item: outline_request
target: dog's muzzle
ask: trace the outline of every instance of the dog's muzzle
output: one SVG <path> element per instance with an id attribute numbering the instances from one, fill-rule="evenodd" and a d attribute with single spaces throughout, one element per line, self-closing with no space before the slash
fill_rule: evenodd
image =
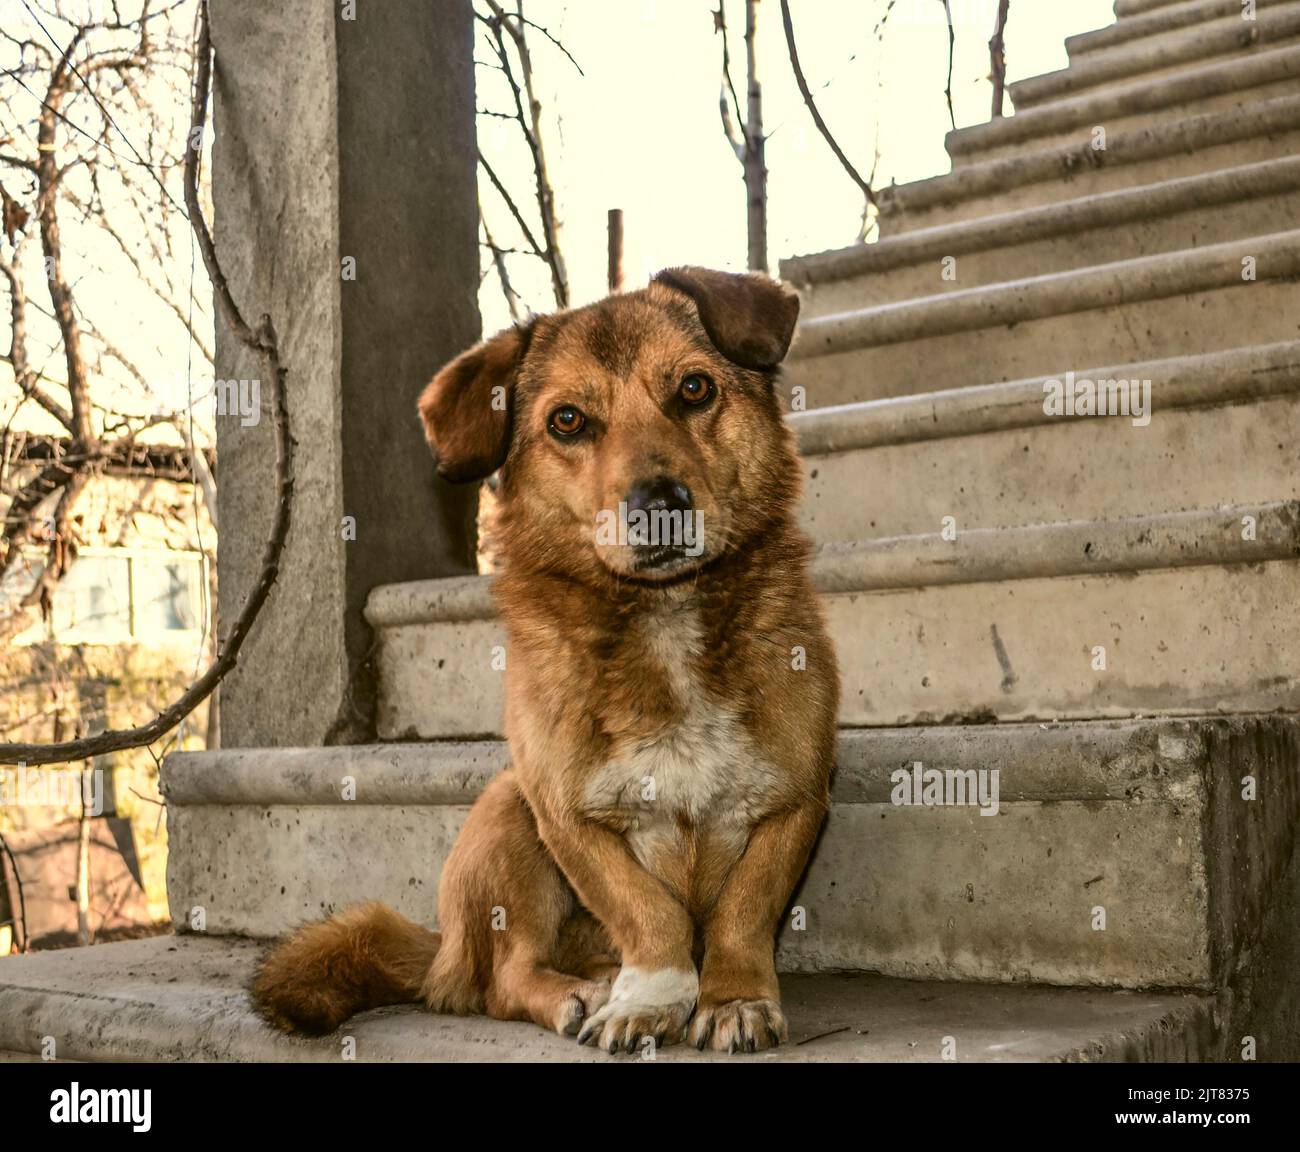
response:
<path id="1" fill-rule="evenodd" d="M 636 550 L 636 568 L 644 571 L 672 567 L 699 553 L 693 549 L 695 528 L 692 495 L 688 486 L 672 477 L 661 475 L 633 485 L 626 495 L 625 504 L 629 528 L 629 542 Z"/>

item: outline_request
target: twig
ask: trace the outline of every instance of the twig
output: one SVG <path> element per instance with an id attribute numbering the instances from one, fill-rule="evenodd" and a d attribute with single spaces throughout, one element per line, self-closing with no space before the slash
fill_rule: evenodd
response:
<path id="1" fill-rule="evenodd" d="M 873 36 L 879 40 L 883 38 L 883 33 L 898 0 L 889 0 L 885 10 L 873 29 Z"/>
<path id="2" fill-rule="evenodd" d="M 480 219 L 484 234 L 486 246 L 490 249 L 501 287 L 513 322 L 519 322 L 519 298 L 514 290 L 509 277 L 504 250 L 497 245 L 494 240 L 480 203 L 479 211 Z"/>
<path id="3" fill-rule="evenodd" d="M 999 0 L 994 34 L 989 43 L 991 66 L 991 78 L 993 89 L 991 114 L 994 119 L 1004 117 L 1004 98 L 1006 82 L 1005 29 L 1009 13 L 1010 0 Z"/>
<path id="4" fill-rule="evenodd" d="M 757 13 L 759 0 L 746 0 L 746 17 L 745 34 L 747 77 L 747 104 L 745 125 L 746 157 L 744 166 L 747 195 L 748 270 L 766 273 L 768 269 L 767 242 L 767 171 L 765 161 L 765 137 L 763 125 L 762 90 L 759 79 L 756 40 Z"/>
<path id="5" fill-rule="evenodd" d="M 521 11 L 503 14 L 508 18 L 518 20 L 520 24 L 534 29 L 547 39 L 566 56 L 580 76 L 586 78 L 583 70 L 567 47 L 545 27 L 525 17 Z"/>
<path id="6" fill-rule="evenodd" d="M 725 136 L 742 166 L 746 163 L 747 150 L 745 142 L 748 134 L 743 123 L 743 114 L 732 76 L 725 10 L 725 0 L 719 0 L 719 8 L 713 13 L 715 33 L 722 36 L 722 80 L 719 96 L 719 107 Z M 728 93 L 736 111 L 736 118 L 742 121 L 738 131 L 728 103 Z"/>
<path id="7" fill-rule="evenodd" d="M 26 297 L 24 287 L 15 266 L 0 258 L 0 272 L 10 284 L 10 309 L 11 335 L 10 352 L 7 358 L 13 370 L 14 379 L 24 400 L 30 399 L 36 402 L 69 431 L 73 430 L 72 414 L 39 387 L 40 374 L 28 366 L 26 346 Z"/>
<path id="8" fill-rule="evenodd" d="M 45 500 L 71 483 L 75 473 L 60 459 L 56 459 L 28 480 L 11 499 L 5 514 L 5 528 L 0 540 L 0 573 L 6 573 L 18 557 L 21 539 L 27 532 L 26 521 Z"/>
<path id="9" fill-rule="evenodd" d="M 482 152 L 480 151 L 478 157 L 479 161 L 508 208 L 536 256 L 546 261 L 546 255 L 536 240 L 524 219 L 518 207 L 506 188 Z"/>
<path id="10" fill-rule="evenodd" d="M 614 208 L 608 210 L 607 223 L 608 238 L 607 251 L 607 286 L 610 294 L 622 293 L 624 286 L 624 217 L 622 209 Z"/>
<path id="11" fill-rule="evenodd" d="M 952 129 L 956 131 L 956 125 L 952 92 L 952 81 L 955 47 L 955 35 L 950 0 L 941 0 L 945 10 L 949 43 L 948 56 L 947 79 L 945 93 Z"/>
<path id="12" fill-rule="evenodd" d="M 495 51 L 510 89 L 516 109 L 516 118 L 530 152 L 533 164 L 535 189 L 545 246 L 543 250 L 551 272 L 553 291 L 557 308 L 568 308 L 569 292 L 567 271 L 560 245 L 560 223 L 556 209 L 556 196 L 550 180 L 543 139 L 541 117 L 541 103 L 534 88 L 531 56 L 527 44 L 521 0 L 517 0 L 519 26 L 515 25 L 496 0 L 485 0 L 493 16 L 480 18 L 491 31 Z M 518 58 L 523 81 L 522 87 L 516 78 L 504 40 L 503 32 L 512 38 Z"/>
<path id="13" fill-rule="evenodd" d="M 870 206 L 878 208 L 876 196 L 870 183 L 862 177 L 840 147 L 830 131 L 817 107 L 799 61 L 789 4 L 789 0 L 781 0 L 781 13 L 791 65 L 801 94 L 817 128 L 849 176 L 859 188 Z"/>
<path id="14" fill-rule="evenodd" d="M 850 1031 L 850 1026 L 846 1025 L 795 1041 L 795 1046 L 800 1046 L 808 1044 L 818 1040 Z"/>
<path id="15" fill-rule="evenodd" d="M 538 254 L 531 249 L 506 246 L 484 240 L 480 242 L 480 247 L 509 256 L 523 256 L 533 259 L 539 259 Z"/>
<path id="16" fill-rule="evenodd" d="M 21 877 L 18 869 L 16 860 L 9 846 L 2 836 L 0 836 L 0 847 L 8 859 L 14 875 L 19 905 L 18 913 L 22 931 L 22 941 L 18 952 L 27 952 L 29 943 L 24 890 Z"/>
<path id="17" fill-rule="evenodd" d="M 278 578 L 280 562 L 290 525 L 293 490 L 293 448 L 284 391 L 286 373 L 281 364 L 275 332 L 270 316 L 264 314 L 255 330 L 246 323 L 231 295 L 202 212 L 197 189 L 198 147 L 205 131 L 211 64 L 211 44 L 206 0 L 201 0 L 190 132 L 185 164 L 185 202 L 217 303 L 230 330 L 247 347 L 260 355 L 270 388 L 276 444 L 275 476 L 278 495 L 271 532 L 265 546 L 260 574 L 218 654 L 203 674 L 174 702 L 150 722 L 128 730 L 108 730 L 95 736 L 54 744 L 0 744 L 0 761 L 42 764 L 85 759 L 97 755 L 148 745 L 171 730 L 204 701 L 235 665 L 242 646 Z"/>

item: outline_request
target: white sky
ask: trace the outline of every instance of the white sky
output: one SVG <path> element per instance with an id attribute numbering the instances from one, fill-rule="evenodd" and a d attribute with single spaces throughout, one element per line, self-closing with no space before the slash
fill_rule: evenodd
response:
<path id="1" fill-rule="evenodd" d="M 119 413 L 144 415 L 186 407 L 188 365 L 193 377 L 197 439 L 208 440 L 211 368 L 190 341 L 186 328 L 160 300 L 93 216 L 86 221 L 66 198 L 59 198 L 61 258 L 85 332 L 94 325 L 133 363 L 150 386 L 146 391 L 112 356 L 104 356 L 97 371 L 98 343 L 87 334 L 82 343 L 92 374 L 92 400 Z M 191 276 L 191 236 L 187 223 L 144 168 L 132 162 L 132 146 L 147 153 L 148 127 L 119 104 L 113 116 L 130 145 L 114 132 L 106 143 L 117 157 L 102 156 L 99 194 L 109 215 L 145 271 L 158 287 L 175 286 L 168 293 L 188 315 L 187 292 L 194 285 L 193 323 L 210 348 L 212 341 L 210 290 L 198 256 Z M 65 379 L 62 347 L 52 315 L 34 206 L 36 180 L 23 170 L 0 163 L 0 182 L 32 213 L 20 261 L 28 296 L 28 353 L 32 366 L 55 379 Z M 5 148 L 27 157 L 34 155 L 32 121 L 39 112 L 48 74 L 5 87 L 15 98 L 0 109 L 0 136 L 12 132 L 22 142 Z M 53 52 L 70 42 L 74 27 L 37 7 L 43 29 L 20 0 L 0 0 L 0 26 L 13 36 L 29 38 Z M 174 142 L 182 139 L 189 122 L 188 78 L 176 69 L 151 78 L 145 90 Z M 79 154 L 82 142 L 68 122 L 95 134 L 103 123 L 81 83 L 74 83 L 64 104 L 56 142 L 60 164 Z M 139 215 L 125 208 L 125 194 L 114 167 L 147 193 L 149 230 L 138 226 Z M 60 425 L 30 401 L 14 425 L 34 432 L 58 434 Z M 17 394 L 8 363 L 0 364 L 0 425 L 10 420 Z M 67 0 L 64 9 L 71 19 L 103 18 L 109 10 L 107 0 Z M 195 9 L 189 2 L 170 16 L 173 33 L 185 43 L 191 41 Z M 180 165 L 159 169 L 157 175 L 176 206 L 184 200 Z M 86 203 L 93 192 L 84 167 L 73 168 L 65 178 L 65 188 Z M 7 355 L 10 344 L 8 283 L 0 283 L 0 347 Z M 0 68 L 13 68 L 18 56 L 11 42 L 0 40 Z M 177 442 L 179 435 L 166 427 L 150 429 L 143 440 Z M 118 0 L 123 20 L 137 17 L 142 0 Z M 123 33 L 108 41 L 101 33 L 93 43 L 98 50 L 133 42 Z M 46 389 L 66 406 L 66 393 L 47 380 Z M 152 26 L 156 43 L 165 35 L 161 19 Z M 1 249 L 8 260 L 14 253 L 5 240 Z"/>
<path id="2" fill-rule="evenodd" d="M 740 166 L 722 132 L 718 110 L 721 52 L 711 13 L 717 0 L 526 0 L 525 13 L 558 36 L 584 69 L 583 76 L 537 32 L 531 35 L 574 303 L 589 302 L 605 292 L 607 209 L 625 210 L 627 279 L 632 288 L 659 268 L 685 262 L 739 270 L 745 266 L 745 196 Z M 869 172 L 879 137 L 878 186 L 945 172 L 947 37 L 942 0 L 897 0 L 880 43 L 873 32 L 889 0 L 791 0 L 802 65 L 825 118 L 860 171 Z M 812 124 L 789 68 L 778 0 L 761 0 L 759 43 L 769 170 L 769 253 L 774 273 L 781 257 L 842 246 L 855 241 L 862 199 Z M 152 400 L 124 379 L 133 409 L 185 404 L 187 336 L 145 288 L 109 239 L 64 213 L 65 260 L 80 304 L 150 378 Z M 1006 45 L 1010 79 L 1065 67 L 1064 37 L 1111 22 L 1110 0 L 1012 0 Z M 958 125 L 985 122 L 989 115 L 988 48 L 997 0 L 951 0 L 957 34 L 952 93 Z M 537 219 L 529 157 L 514 123 L 480 117 L 480 144 L 532 223 Z M 48 306 L 39 272 L 30 278 L 32 359 L 54 373 L 61 361 L 52 325 L 35 311 Z M 543 312 L 552 306 L 548 277 L 539 260 L 511 256 L 511 278 L 529 306 Z M 485 176 L 480 191 L 498 244 L 522 248 L 522 239 Z M 492 332 L 510 321 L 495 274 L 489 270 L 480 293 L 484 330 Z M 733 78 L 744 99 L 743 0 L 728 0 Z M 174 221 L 174 260 L 168 274 L 179 287 L 190 284 L 190 244 L 182 221 Z M 478 106 L 503 111 L 511 106 L 499 74 L 480 68 Z M 19 0 L 0 0 L 0 17 L 11 31 L 30 26 Z M 211 369 L 195 354 L 192 365 L 195 398 L 208 395 Z M 211 325 L 201 265 L 195 274 L 201 326 Z M 26 193 L 22 175 L 11 169 L 0 173 L 13 194 Z M 23 422 L 38 429 L 53 422 L 27 404 Z M 12 385 L 0 386 L 0 419 L 12 411 Z M 0 347 L 8 348 L 8 301 L 0 313 Z M 180 172 L 165 173 L 170 192 L 180 200 Z M 476 56 L 486 62 L 492 55 L 480 28 Z M 194 13 L 188 4 L 175 17 L 187 33 Z M 5 119 L 25 119 L 33 109 L 14 107 Z M 39 263 L 39 241 L 33 236 L 26 255 Z M 188 111 L 180 99 L 174 115 L 183 127 Z M 80 119 L 84 93 L 66 111 Z M 197 424 L 210 424 L 205 405 L 199 405 Z M 103 0 L 79 0 L 93 10 Z"/>
<path id="3" fill-rule="evenodd" d="M 613 206 L 625 210 L 627 283 L 633 287 L 661 267 L 684 262 L 743 270 L 746 261 L 745 198 L 740 166 L 723 135 L 718 108 L 722 44 L 711 28 L 716 0 L 528 0 L 526 14 L 555 33 L 585 71 L 585 78 L 536 32 L 531 39 L 551 132 L 548 143 L 565 231 L 564 245 L 575 304 L 604 295 L 606 270 L 606 213 Z M 803 70 L 831 131 L 862 174 L 869 172 L 879 132 L 877 185 L 914 180 L 950 170 L 943 140 L 950 123 L 944 94 L 949 39 L 941 0 L 898 0 L 879 44 L 872 33 L 888 0 L 792 0 L 792 17 Z M 759 49 L 769 174 L 769 255 L 774 273 L 781 258 L 853 243 L 862 211 L 861 194 L 836 161 L 807 114 L 789 65 L 778 0 L 762 0 L 759 12 Z M 1065 67 L 1064 37 L 1113 22 L 1111 0 L 1012 0 L 1006 38 L 1010 80 Z M 951 0 L 956 36 L 952 99 L 958 126 L 988 121 L 991 103 L 987 42 L 993 29 L 997 0 Z M 491 119 L 480 123 L 481 145 L 512 190 L 530 191 L 528 160 L 514 124 Z M 516 256 L 510 265 L 516 288 L 539 311 L 550 307 L 548 281 L 540 262 Z M 728 0 L 733 79 L 744 100 L 744 0 Z M 502 205 L 485 179 L 481 194 L 498 245 L 523 246 Z M 485 332 L 509 323 L 496 275 L 488 275 L 481 298 Z M 508 93 L 495 75 L 480 70 L 479 106 L 508 111 Z M 492 59 L 481 31 L 477 59 Z"/>

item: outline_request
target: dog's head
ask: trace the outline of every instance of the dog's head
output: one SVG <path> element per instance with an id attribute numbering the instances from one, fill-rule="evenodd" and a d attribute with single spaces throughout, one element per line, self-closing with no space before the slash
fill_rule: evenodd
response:
<path id="1" fill-rule="evenodd" d="M 538 564 L 588 577 L 604 573 L 657 584 L 681 578 L 748 542 L 789 511 L 798 493 L 798 468 L 772 385 L 790 343 L 800 303 L 794 291 L 767 277 L 680 267 L 660 273 L 647 288 L 572 311 L 538 317 L 481 343 L 441 370 L 421 396 L 419 410 L 442 477 L 459 482 L 475 481 L 501 469 L 499 536 L 507 561 L 526 553 Z"/>

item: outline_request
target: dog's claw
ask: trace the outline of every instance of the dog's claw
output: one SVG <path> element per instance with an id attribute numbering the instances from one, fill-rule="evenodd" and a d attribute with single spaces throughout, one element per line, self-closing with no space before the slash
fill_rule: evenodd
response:
<path id="1" fill-rule="evenodd" d="M 612 1055 L 622 1052 L 635 1055 L 646 1040 L 652 1040 L 656 1049 L 680 1041 L 685 1030 L 690 1008 L 672 1007 L 628 1010 L 620 1011 L 607 1005 L 586 1020 L 577 1035 L 579 1044 L 595 1046 Z"/>
<path id="2" fill-rule="evenodd" d="M 592 1016 L 604 1005 L 608 998 L 609 986 L 607 980 L 578 985 L 561 1004 L 553 1025 L 559 1034 L 578 1038 L 580 1043 L 585 1043 L 589 1035 L 588 1025 Z"/>
<path id="3" fill-rule="evenodd" d="M 730 1054 L 756 1052 L 782 1043 L 786 1036 L 786 1025 L 779 1006 L 774 1000 L 758 999 L 754 1000 L 737 1000 L 698 1009 L 690 1027 L 689 1040 L 701 1052 L 709 1048 Z"/>

